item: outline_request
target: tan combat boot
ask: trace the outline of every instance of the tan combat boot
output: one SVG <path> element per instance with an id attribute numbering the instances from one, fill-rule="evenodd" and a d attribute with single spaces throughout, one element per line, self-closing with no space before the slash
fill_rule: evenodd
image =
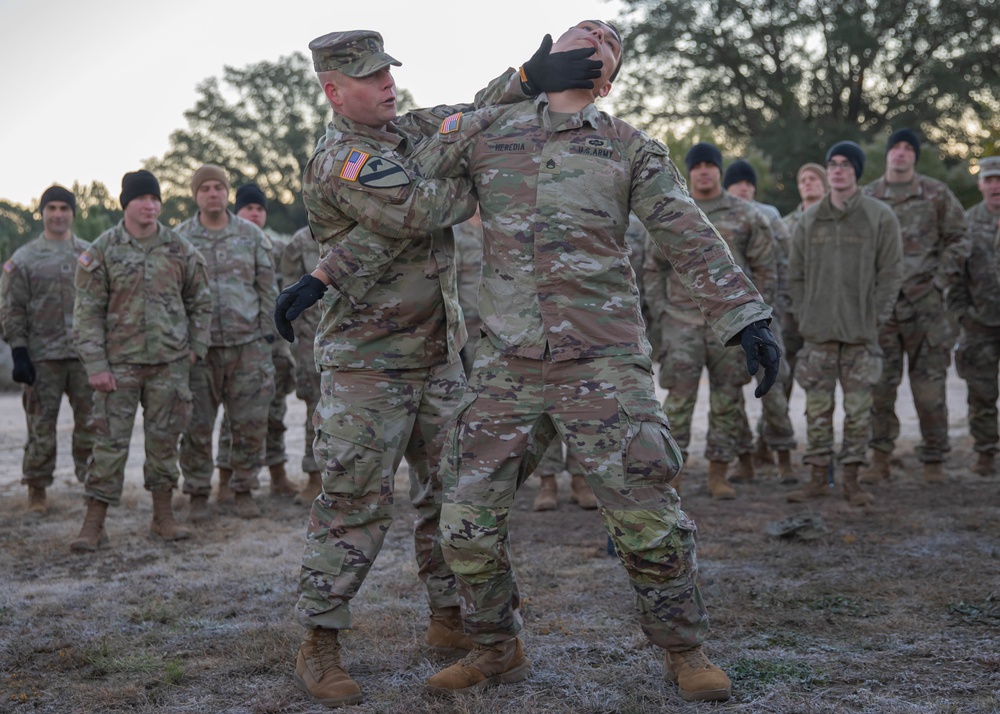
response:
<path id="1" fill-rule="evenodd" d="M 929 462 L 923 464 L 923 479 L 925 483 L 937 484 L 946 482 L 946 478 L 943 469 L 943 464 L 940 462 Z"/>
<path id="2" fill-rule="evenodd" d="M 331 707 L 361 703 L 363 699 L 359 687 L 344 668 L 341 662 L 341 646 L 338 640 L 338 630 L 317 628 L 310 631 L 301 645 L 297 656 L 294 677 L 297 686 L 315 703 Z"/>
<path id="3" fill-rule="evenodd" d="M 791 462 L 791 455 L 789 450 L 778 450 L 778 470 L 780 483 L 785 484 L 795 484 L 799 482 L 798 476 Z"/>
<path id="4" fill-rule="evenodd" d="M 151 535 L 167 541 L 173 541 L 186 539 L 190 537 L 190 531 L 180 526 L 175 519 L 172 509 L 172 491 L 152 493 L 153 507 L 153 515 L 150 530 Z"/>
<path id="5" fill-rule="evenodd" d="M 575 503 L 581 508 L 585 510 L 593 510 L 598 508 L 598 502 L 596 496 L 583 475 L 573 474 L 571 482 L 571 501 Z"/>
<path id="6" fill-rule="evenodd" d="M 28 506 L 26 510 L 26 515 L 35 515 L 42 516 L 48 513 L 46 498 L 46 487 L 28 486 Z"/>
<path id="7" fill-rule="evenodd" d="M 735 490 L 730 486 L 726 480 L 726 473 L 728 469 L 728 463 L 720 461 L 710 461 L 708 472 L 708 488 L 712 497 L 721 500 L 727 500 L 735 498 L 736 494 Z"/>
<path id="8" fill-rule="evenodd" d="M 189 513 L 188 518 L 189 522 L 194 523 L 208 521 L 211 517 L 211 513 L 208 506 L 208 495 L 191 494 L 190 498 Z"/>
<path id="9" fill-rule="evenodd" d="M 322 491 L 322 480 L 320 472 L 308 472 L 308 481 L 300 493 L 294 499 L 294 504 L 300 504 L 311 505 Z"/>
<path id="10" fill-rule="evenodd" d="M 983 476 L 992 476 L 995 472 L 995 454 L 991 452 L 978 452 L 977 460 L 972 470 L 976 473 Z"/>
<path id="11" fill-rule="evenodd" d="M 474 644 L 464 632 L 460 608 L 456 606 L 452 607 L 432 609 L 430 619 L 425 638 L 428 647 L 439 655 L 452 657 L 463 656 L 473 649 Z"/>
<path id="12" fill-rule="evenodd" d="M 737 472 L 729 477 L 729 481 L 737 483 L 745 483 L 753 481 L 756 475 L 753 463 L 754 456 L 751 452 L 739 455 L 738 468 Z"/>
<path id="13" fill-rule="evenodd" d="M 540 475 L 541 485 L 540 490 L 533 503 L 532 507 L 533 511 L 548 511 L 557 509 L 557 484 L 555 475 Z"/>
<path id="14" fill-rule="evenodd" d="M 712 664 L 702 651 L 701 646 L 679 652 L 665 652 L 663 677 L 667 681 L 677 683 L 680 696 L 687 701 L 725 701 L 731 697 L 731 684 L 726 674 L 718 667 Z"/>
<path id="15" fill-rule="evenodd" d="M 229 485 L 232 474 L 232 470 L 228 468 L 223 468 L 219 467 L 219 484 L 216 502 L 218 506 L 229 506 L 234 504 L 234 494 Z"/>
<path id="16" fill-rule="evenodd" d="M 828 472 L 828 466 L 812 465 L 811 476 L 810 481 L 805 484 L 804 488 L 790 492 L 786 496 L 786 500 L 791 503 L 799 503 L 818 498 L 828 496 L 830 492 L 827 476 Z"/>
<path id="17" fill-rule="evenodd" d="M 872 505 L 875 500 L 873 494 L 862 489 L 858 483 L 860 463 L 844 464 L 843 485 L 843 496 L 852 506 L 861 507 Z"/>
<path id="18" fill-rule="evenodd" d="M 758 438 L 757 447 L 753 455 L 754 464 L 758 467 L 774 466 L 774 454 L 768 445 L 762 438 Z"/>
<path id="19" fill-rule="evenodd" d="M 107 502 L 87 497 L 87 510 L 82 528 L 78 536 L 70 544 L 71 550 L 77 552 L 94 552 L 105 539 L 104 523 L 108 506 Z"/>
<path id="20" fill-rule="evenodd" d="M 258 505 L 253 499 L 251 492 L 246 491 L 244 492 L 235 492 L 236 515 L 240 518 L 247 519 L 253 519 L 261 517 L 262 513 Z"/>
<path id="21" fill-rule="evenodd" d="M 875 449 L 872 455 L 872 463 L 861 472 L 859 479 L 860 483 L 875 483 L 890 480 L 890 453 Z"/>
<path id="22" fill-rule="evenodd" d="M 491 645 L 474 643 L 474 648 L 465 658 L 427 679 L 427 688 L 435 693 L 478 690 L 504 683 L 513 683 L 523 681 L 531 672 L 531 662 L 525 657 L 519 638 L 514 638 Z"/>
<path id="23" fill-rule="evenodd" d="M 270 465 L 269 469 L 271 480 L 270 494 L 273 496 L 286 497 L 295 496 L 299 490 L 297 486 L 288 479 L 286 472 L 284 463 Z"/>

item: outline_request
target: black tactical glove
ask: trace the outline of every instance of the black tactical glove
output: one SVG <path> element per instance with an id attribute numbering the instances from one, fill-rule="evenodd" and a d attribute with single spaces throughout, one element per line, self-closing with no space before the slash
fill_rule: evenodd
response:
<path id="1" fill-rule="evenodd" d="M 327 288 L 319 279 L 307 274 L 294 284 L 284 289 L 277 297 L 274 314 L 274 324 L 279 334 L 288 342 L 294 342 L 295 337 L 291 322 L 299 316 L 305 310 L 321 299 Z"/>
<path id="2" fill-rule="evenodd" d="M 13 369 L 12 374 L 13 381 L 31 386 L 36 381 L 36 373 L 33 365 L 28 355 L 27 348 L 23 347 L 12 348 Z"/>
<path id="3" fill-rule="evenodd" d="M 551 35 L 546 34 L 537 52 L 519 69 L 522 89 L 528 96 L 534 96 L 544 92 L 557 92 L 572 89 L 594 89 L 594 79 L 600 78 L 603 62 L 586 59 L 596 53 L 596 48 L 590 47 L 549 54 L 553 43 Z"/>
<path id="4" fill-rule="evenodd" d="M 777 342 L 765 321 L 761 320 L 753 323 L 744 328 L 740 334 L 740 340 L 746 356 L 747 368 L 750 375 L 755 375 L 762 364 L 764 368 L 764 376 L 756 388 L 754 393 L 757 398 L 764 396 L 771 388 L 777 379 L 781 352 Z"/>

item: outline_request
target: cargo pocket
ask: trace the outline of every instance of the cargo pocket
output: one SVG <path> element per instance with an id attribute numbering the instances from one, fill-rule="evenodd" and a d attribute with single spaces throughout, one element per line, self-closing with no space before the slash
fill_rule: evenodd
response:
<path id="1" fill-rule="evenodd" d="M 338 546 L 334 543 L 325 541 L 326 534 L 323 541 L 310 538 L 307 542 L 303 554 L 302 567 L 307 570 L 335 577 L 341 573 L 348 553 L 347 549 Z"/>
<path id="2" fill-rule="evenodd" d="M 317 432 L 317 437 L 314 452 L 324 473 L 324 492 L 332 498 L 340 497 L 356 499 L 368 494 L 380 495 L 382 491 L 383 459 L 385 449 L 384 428 L 380 415 L 370 410 L 354 407 L 350 413 L 337 413 L 323 419 L 319 408 L 313 414 L 313 425 Z"/>
<path id="3" fill-rule="evenodd" d="M 794 378 L 803 389 L 808 391 L 816 387 L 823 375 L 824 361 L 823 354 L 812 346 L 807 344 L 798 352 Z"/>
<path id="4" fill-rule="evenodd" d="M 462 456 L 461 447 L 463 439 L 469 428 L 467 417 L 469 411 L 479 395 L 467 390 L 457 408 L 455 418 L 450 427 L 446 437 L 441 456 L 441 474 L 444 494 L 450 499 L 458 497 L 457 489 L 462 462 Z"/>

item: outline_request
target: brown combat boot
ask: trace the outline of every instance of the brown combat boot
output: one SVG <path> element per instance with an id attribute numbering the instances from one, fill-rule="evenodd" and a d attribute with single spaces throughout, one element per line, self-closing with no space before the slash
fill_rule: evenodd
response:
<path id="1" fill-rule="evenodd" d="M 731 684 L 726 674 L 721 669 L 710 662 L 699 646 L 685 651 L 665 653 L 663 677 L 667 681 L 677 683 L 679 694 L 687 701 L 725 701 L 731 697 Z"/>
<path id="2" fill-rule="evenodd" d="M 429 648 L 439 655 L 454 657 L 463 656 L 473 649 L 474 644 L 464 632 L 460 608 L 456 606 L 444 608 L 432 609 L 429 624 L 424 638 Z"/>
<path id="3" fill-rule="evenodd" d="M 149 533 L 166 541 L 173 541 L 187 539 L 191 535 L 189 530 L 180 526 L 175 519 L 172 509 L 172 491 L 152 493 L 153 507 L 153 514 Z"/>
<path id="4" fill-rule="evenodd" d="M 234 504 L 235 500 L 234 494 L 229 485 L 232 474 L 232 470 L 228 468 L 223 468 L 219 467 L 219 484 L 216 502 L 218 506 L 230 506 Z"/>
<path id="5" fill-rule="evenodd" d="M 94 552 L 101 543 L 105 541 L 104 526 L 108 503 L 89 497 L 87 497 L 87 510 L 82 528 L 78 536 L 70 544 L 71 550 L 77 552 Z"/>
<path id="6" fill-rule="evenodd" d="M 777 450 L 778 460 L 778 470 L 780 483 L 785 484 L 795 484 L 799 482 L 798 476 L 792 464 L 790 450 Z"/>
<path id="7" fill-rule="evenodd" d="M 261 517 L 262 513 L 258 505 L 253 499 L 251 492 L 247 491 L 245 492 L 235 492 L 236 515 L 240 518 L 247 519 L 255 519 Z"/>
<path id="8" fill-rule="evenodd" d="M 738 468 L 737 472 L 728 477 L 730 482 L 739 483 L 745 483 L 753 481 L 756 475 L 753 463 L 754 455 L 751 453 L 739 454 Z"/>
<path id="9" fill-rule="evenodd" d="M 190 498 L 189 513 L 188 518 L 189 522 L 194 523 L 207 521 L 211 518 L 211 514 L 208 504 L 208 495 L 191 494 Z"/>
<path id="10" fill-rule="evenodd" d="M 875 449 L 872 455 L 872 463 L 860 473 L 859 480 L 862 483 L 876 483 L 890 480 L 890 453 Z"/>
<path id="11" fill-rule="evenodd" d="M 555 475 L 540 475 L 541 485 L 540 490 L 533 503 L 532 507 L 533 511 L 548 511 L 557 509 L 557 484 Z"/>
<path id="12" fill-rule="evenodd" d="M 818 498 L 828 496 L 830 492 L 827 476 L 828 472 L 828 466 L 812 465 L 810 481 L 805 484 L 804 488 L 790 492 L 786 496 L 786 500 L 791 503 L 799 503 Z"/>
<path id="13" fill-rule="evenodd" d="M 25 512 L 26 515 L 33 515 L 42 516 L 48 513 L 46 498 L 46 487 L 28 486 L 28 506 Z"/>
<path id="14" fill-rule="evenodd" d="M 943 469 L 943 464 L 940 462 L 929 462 L 923 464 L 923 479 L 925 483 L 936 484 L 947 482 Z"/>
<path id="15" fill-rule="evenodd" d="M 571 482 L 571 501 L 575 503 L 581 508 L 585 510 L 593 510 L 598 508 L 598 502 L 596 496 L 584 476 L 577 474 L 573 474 Z"/>
<path id="16" fill-rule="evenodd" d="M 284 497 L 296 496 L 299 490 L 297 486 L 288 479 L 286 472 L 284 463 L 270 465 L 269 469 L 271 480 L 270 494 L 273 496 Z"/>
<path id="17" fill-rule="evenodd" d="M 843 496 L 852 506 L 861 507 L 872 505 L 875 500 L 873 494 L 862 489 L 858 483 L 859 477 L 859 471 L 860 463 L 844 464 L 843 483 Z"/>
<path id="18" fill-rule="evenodd" d="M 754 465 L 758 467 L 766 467 L 774 465 L 774 453 L 762 438 L 758 438 L 757 447 L 753 455 Z"/>
<path id="19" fill-rule="evenodd" d="M 727 500 L 735 498 L 737 492 L 726 482 L 726 473 L 728 469 L 728 463 L 720 461 L 710 461 L 708 472 L 708 488 L 712 497 L 721 500 Z"/>
<path id="20" fill-rule="evenodd" d="M 297 656 L 294 677 L 296 685 L 309 696 L 314 703 L 332 707 L 361 703 L 363 699 L 358 685 L 350 676 L 341 663 L 341 646 L 338 640 L 338 630 L 317 628 L 310 631 L 301 645 Z"/>
<path id="21" fill-rule="evenodd" d="M 972 470 L 976 473 L 983 476 L 992 476 L 995 472 L 995 454 L 991 452 L 978 452 L 977 460 Z"/>
<path id="22" fill-rule="evenodd" d="M 294 504 L 300 504 L 311 505 L 322 491 L 322 480 L 320 472 L 308 472 L 308 481 L 300 493 L 294 499 Z"/>
<path id="23" fill-rule="evenodd" d="M 459 692 L 483 689 L 503 683 L 513 683 L 523 681 L 531 672 L 531 663 L 524 655 L 519 638 L 514 638 L 491 645 L 474 643 L 474 648 L 465 658 L 427 679 L 427 688 L 435 693 Z"/>

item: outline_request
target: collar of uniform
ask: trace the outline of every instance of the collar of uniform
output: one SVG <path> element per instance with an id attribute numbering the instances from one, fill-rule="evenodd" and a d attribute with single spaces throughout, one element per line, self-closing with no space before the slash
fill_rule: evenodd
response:
<path id="1" fill-rule="evenodd" d="M 694 199 L 699 208 L 706 214 L 722 209 L 729 208 L 737 202 L 742 200 L 733 197 L 724 190 L 717 196 L 709 199 Z"/>
<path id="2" fill-rule="evenodd" d="M 599 124 L 600 110 L 598 110 L 595 103 L 592 102 L 575 114 L 567 123 L 562 130 L 569 130 L 581 127 L 585 123 L 589 123 L 594 130 L 599 129 Z M 550 131 L 555 129 L 551 125 L 548 115 L 549 111 L 549 102 L 546 94 L 542 93 L 537 96 L 534 101 L 541 125 Z M 579 123 L 575 120 L 579 118 Z"/>
<path id="3" fill-rule="evenodd" d="M 332 130 L 372 140 L 383 146 L 387 145 L 405 155 L 406 146 L 402 144 L 408 139 L 399 131 L 394 121 L 387 124 L 387 130 L 377 129 L 354 121 L 342 115 L 334 114 L 334 118 L 328 130 L 328 134 Z"/>
<path id="4" fill-rule="evenodd" d="M 889 197 L 890 193 L 890 184 L 884 175 L 872 183 L 872 190 L 871 195 L 875 197 L 883 200 Z M 906 186 L 905 198 L 924 195 L 923 184 L 921 180 L 921 175 L 915 173 L 913 179 Z M 895 186 L 900 184 L 891 184 Z"/>
<path id="5" fill-rule="evenodd" d="M 123 217 L 116 227 L 117 231 L 117 235 L 119 242 L 126 243 L 132 243 L 138 246 L 142 247 L 140 240 L 131 235 L 125 227 Z M 157 221 L 157 231 L 152 241 L 151 247 L 159 245 L 166 242 L 167 229 L 161 222 Z"/>
<path id="6" fill-rule="evenodd" d="M 990 223 L 996 226 L 1000 214 L 991 212 L 987 206 L 985 201 L 981 201 L 970 209 L 969 214 L 970 219 L 977 222 Z"/>
<path id="7" fill-rule="evenodd" d="M 204 235 L 224 233 L 236 225 L 237 216 L 231 210 L 227 208 L 226 212 L 228 217 L 227 225 L 223 228 L 218 230 L 205 227 L 200 220 L 201 210 L 197 211 L 195 215 L 190 220 L 190 225 L 188 229 L 192 235 L 197 234 Z"/>
<path id="8" fill-rule="evenodd" d="M 862 199 L 863 194 L 859 187 L 854 194 L 847 200 L 843 209 L 838 209 L 832 202 L 832 192 L 827 192 L 817 207 L 816 216 L 817 220 L 835 220 L 854 210 L 857 205 Z"/>

